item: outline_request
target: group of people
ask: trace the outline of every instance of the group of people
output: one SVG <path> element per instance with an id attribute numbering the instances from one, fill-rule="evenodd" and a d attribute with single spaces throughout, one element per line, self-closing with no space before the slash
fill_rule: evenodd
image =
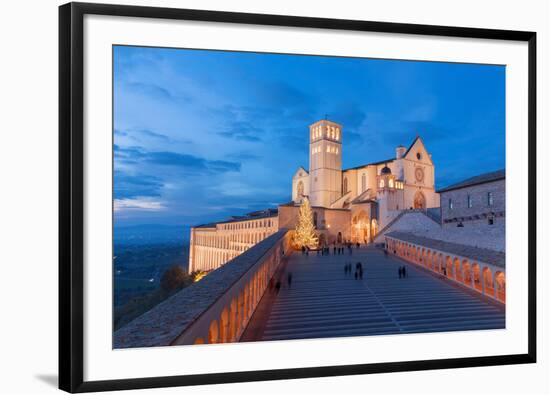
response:
<path id="1" fill-rule="evenodd" d="M 354 244 L 356 248 L 360 248 L 360 242 L 354 243 L 347 241 L 340 243 L 336 243 L 336 242 L 332 244 L 333 255 L 341 255 L 345 254 L 345 250 L 347 249 L 349 255 L 352 255 L 353 251 Z M 330 255 L 330 244 L 323 244 L 317 251 L 317 255 Z"/>
<path id="2" fill-rule="evenodd" d="M 354 277 L 356 280 L 359 279 L 363 279 L 363 267 L 361 262 L 357 262 L 355 266 L 355 270 Z M 344 267 L 345 275 L 350 274 L 351 276 L 352 269 L 352 265 L 351 263 L 347 263 Z"/>
<path id="3" fill-rule="evenodd" d="M 407 271 L 405 266 L 400 266 L 398 269 L 398 275 L 400 279 L 402 278 L 406 278 L 407 276 Z"/>

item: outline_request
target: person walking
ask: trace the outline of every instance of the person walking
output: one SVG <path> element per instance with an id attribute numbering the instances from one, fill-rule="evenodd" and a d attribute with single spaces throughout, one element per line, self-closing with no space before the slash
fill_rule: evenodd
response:
<path id="1" fill-rule="evenodd" d="M 279 293 L 281 286 L 281 282 L 278 280 L 276 283 L 275 287 L 277 295 Z"/>
<path id="2" fill-rule="evenodd" d="M 288 286 L 289 290 L 291 288 L 292 278 L 292 274 L 293 273 L 289 272 L 287 278 Z"/>
<path id="3" fill-rule="evenodd" d="M 355 280 L 359 279 L 358 278 L 358 272 L 356 269 L 355 274 Z"/>
<path id="4" fill-rule="evenodd" d="M 406 268 L 407 267 L 403 266 L 403 277 L 406 278 L 407 276 Z"/>

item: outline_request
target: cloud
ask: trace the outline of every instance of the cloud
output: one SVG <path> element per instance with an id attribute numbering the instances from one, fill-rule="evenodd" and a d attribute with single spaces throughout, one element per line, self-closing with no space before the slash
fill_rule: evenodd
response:
<path id="1" fill-rule="evenodd" d="M 260 136 L 265 133 L 262 129 L 254 126 L 248 122 L 235 121 L 224 130 L 217 133 L 220 135 L 226 137 L 252 142 L 256 142 L 261 141 Z"/>
<path id="2" fill-rule="evenodd" d="M 151 83 L 135 82 L 127 82 L 126 85 L 128 89 L 132 91 L 155 99 L 170 100 L 170 101 L 175 99 L 171 92 L 164 88 L 157 85 Z"/>
<path id="3" fill-rule="evenodd" d="M 222 160 L 210 160 L 192 155 L 166 151 L 146 151 L 139 147 L 127 147 L 123 148 L 117 145 L 114 145 L 115 160 L 121 160 L 127 163 L 147 163 L 155 165 L 177 167 L 184 170 L 197 171 L 212 171 L 219 172 L 240 171 L 241 167 L 241 163 Z"/>
<path id="4" fill-rule="evenodd" d="M 129 175 L 119 171 L 115 171 L 114 176 L 114 193 L 115 199 L 124 199 L 133 198 L 138 196 L 145 197 L 156 197 L 160 196 L 161 189 L 163 188 L 163 182 L 158 177 L 143 175 L 139 176 Z"/>
<path id="5" fill-rule="evenodd" d="M 236 153 L 231 153 L 227 155 L 227 158 L 233 159 L 239 161 L 253 161 L 261 159 L 262 158 L 258 155 L 247 152 L 238 152 Z"/>
<path id="6" fill-rule="evenodd" d="M 166 209 L 163 203 L 159 201 L 144 197 L 137 197 L 139 198 L 134 198 L 114 199 L 114 211 L 117 212 L 129 210 L 134 210 L 157 211 Z"/>

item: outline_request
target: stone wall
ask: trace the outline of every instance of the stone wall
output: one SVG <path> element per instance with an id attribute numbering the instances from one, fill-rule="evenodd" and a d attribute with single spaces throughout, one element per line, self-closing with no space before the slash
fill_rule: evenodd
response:
<path id="1" fill-rule="evenodd" d="M 221 343 L 238 341 L 278 266 L 289 250 L 288 230 L 284 229 L 272 235 L 218 269 L 209 274 L 199 281 L 182 290 L 118 330 L 113 334 L 113 348 L 121 348 L 165 346 L 178 344 Z"/>
<path id="2" fill-rule="evenodd" d="M 404 211 L 402 215 L 388 228 L 382 230 L 374 240 L 379 243 L 384 241 L 383 235 L 393 231 L 398 231 L 409 232 L 419 236 L 475 247 L 488 249 L 500 252 L 505 252 L 505 217 L 500 217 L 495 219 L 494 225 L 489 225 L 484 221 L 472 221 L 464 225 L 464 227 L 457 227 L 457 222 L 452 225 L 441 226 L 421 211 Z"/>
<path id="3" fill-rule="evenodd" d="M 444 226 L 448 224 L 456 226 L 456 222 L 462 222 L 465 227 L 471 221 L 488 223 L 488 216 L 503 217 L 505 212 L 505 179 L 496 181 L 471 186 L 444 192 L 441 192 L 441 204 L 442 222 Z M 488 205 L 488 193 L 493 192 L 493 206 Z M 472 207 L 468 207 L 468 196 L 471 196 Z M 450 208 L 449 201 L 452 200 L 452 208 Z"/>

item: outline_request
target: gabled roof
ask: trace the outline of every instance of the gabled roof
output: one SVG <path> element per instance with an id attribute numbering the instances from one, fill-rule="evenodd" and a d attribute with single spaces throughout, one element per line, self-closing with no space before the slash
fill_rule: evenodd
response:
<path id="1" fill-rule="evenodd" d="M 354 170 L 362 168 L 369 166 L 380 165 L 386 163 L 390 163 L 394 161 L 395 159 L 396 158 L 393 158 L 385 160 L 369 163 L 358 166 L 345 169 L 341 170 L 343 171 Z"/>
<path id="2" fill-rule="evenodd" d="M 417 135 L 406 151 L 403 156 L 404 157 L 408 154 L 417 141 L 420 140 L 424 146 L 424 143 L 420 136 L 418 135 Z"/>
<path id="3" fill-rule="evenodd" d="M 360 194 L 354 199 L 351 202 L 351 204 L 357 204 L 365 202 L 372 201 L 372 199 L 370 199 L 370 194 L 371 196 L 372 190 L 369 188 L 368 188 Z"/>
<path id="4" fill-rule="evenodd" d="M 450 185 L 437 191 L 438 193 L 445 192 L 458 189 L 467 187 L 505 179 L 505 169 L 501 169 L 496 171 L 481 174 Z"/>
<path id="5" fill-rule="evenodd" d="M 391 163 L 397 159 L 395 158 L 390 158 L 390 159 L 379 161 L 369 163 L 349 168 L 345 169 L 343 169 L 343 171 L 354 170 L 362 168 L 369 166 L 379 165 L 387 163 Z M 420 140 L 424 146 L 425 146 L 423 141 L 419 135 L 417 135 L 406 151 L 403 156 L 404 157 L 408 154 L 417 141 Z M 399 147 L 403 147 L 401 144 Z"/>
<path id="6" fill-rule="evenodd" d="M 293 176 L 293 178 L 297 176 L 295 175 L 301 170 L 307 175 L 309 175 L 309 173 L 303 166 L 299 166 L 297 170 L 295 172 Z"/>

